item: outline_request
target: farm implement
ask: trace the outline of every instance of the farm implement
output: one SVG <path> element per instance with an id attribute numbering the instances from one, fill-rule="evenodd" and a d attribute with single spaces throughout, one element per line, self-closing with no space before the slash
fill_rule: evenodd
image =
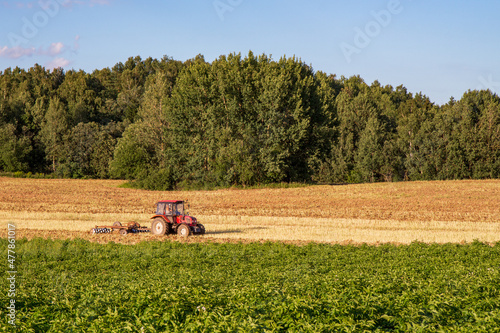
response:
<path id="1" fill-rule="evenodd" d="M 116 232 L 117 230 L 120 234 L 125 235 L 129 233 L 133 233 L 150 232 L 150 229 L 146 227 L 142 227 L 136 222 L 130 222 L 126 224 L 128 225 L 123 226 L 120 222 L 116 222 L 112 224 L 114 225 L 108 226 L 97 226 L 91 230 L 93 234 L 106 233 L 110 233 L 116 230 Z"/>
<path id="2" fill-rule="evenodd" d="M 205 234 L 205 229 L 203 225 L 199 223 L 195 217 L 185 214 L 184 207 L 184 201 L 178 200 L 164 200 L 156 203 L 156 208 L 154 216 L 151 217 L 152 221 L 151 228 L 143 226 L 136 222 L 130 222 L 123 226 L 121 222 L 116 222 L 109 226 L 96 226 L 92 229 L 92 233 L 96 234 L 103 233 L 110 233 L 116 231 L 123 235 L 130 233 L 135 233 L 150 232 L 155 235 L 164 235 L 174 233 L 182 237 L 186 237 L 192 234 L 195 235 Z"/>

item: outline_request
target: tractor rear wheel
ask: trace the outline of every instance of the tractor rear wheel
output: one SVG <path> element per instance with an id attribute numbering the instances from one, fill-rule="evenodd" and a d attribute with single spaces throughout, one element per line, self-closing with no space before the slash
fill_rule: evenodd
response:
<path id="1" fill-rule="evenodd" d="M 185 224 L 182 224 L 178 226 L 177 231 L 177 235 L 178 235 L 182 237 L 188 237 L 190 235 L 191 231 L 189 227 Z"/>
<path id="2" fill-rule="evenodd" d="M 164 235 L 166 234 L 168 229 L 167 227 L 167 223 L 163 219 L 159 218 L 155 218 L 152 223 L 151 229 L 151 233 L 155 235 Z"/>

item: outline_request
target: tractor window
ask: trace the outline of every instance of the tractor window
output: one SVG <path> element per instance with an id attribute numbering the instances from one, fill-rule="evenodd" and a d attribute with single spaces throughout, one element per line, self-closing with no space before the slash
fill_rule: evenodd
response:
<path id="1" fill-rule="evenodd" d="M 178 203 L 176 206 L 176 215 L 183 215 L 184 213 L 184 208 L 183 203 Z"/>
<path id="2" fill-rule="evenodd" d="M 170 203 L 166 205 L 165 215 L 172 215 L 172 203 L 171 205 Z"/>
<path id="3" fill-rule="evenodd" d="M 164 203 L 158 203 L 157 205 L 156 214 L 161 215 L 165 214 L 164 213 L 166 204 Z"/>

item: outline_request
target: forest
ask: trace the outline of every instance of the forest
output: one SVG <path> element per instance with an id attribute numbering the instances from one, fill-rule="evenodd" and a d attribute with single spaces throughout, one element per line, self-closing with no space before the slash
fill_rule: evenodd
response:
<path id="1" fill-rule="evenodd" d="M 369 85 L 359 75 L 348 78 L 317 71 L 296 57 L 275 60 L 264 54 L 257 56 L 250 52 L 245 56 L 230 53 L 208 63 L 201 54 L 184 62 L 165 56 L 161 59 L 131 57 L 126 62 L 88 73 L 82 70 L 47 69 L 37 64 L 27 70 L 7 68 L 0 73 L 0 172 L 70 178 L 104 178 L 129 179 L 134 186 L 158 190 L 244 186 L 289 182 L 324 184 L 417 180 L 500 178 L 500 97 L 489 90 L 466 91 L 460 100 L 451 99 L 447 104 L 437 105 L 422 93 L 412 94 L 402 85 L 395 88 L 375 81 Z"/>

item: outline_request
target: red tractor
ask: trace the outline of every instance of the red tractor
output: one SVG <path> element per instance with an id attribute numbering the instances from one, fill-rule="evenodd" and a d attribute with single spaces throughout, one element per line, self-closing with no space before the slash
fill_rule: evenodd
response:
<path id="1" fill-rule="evenodd" d="M 153 221 L 151 227 L 151 233 L 155 235 L 163 235 L 171 233 L 176 233 L 181 236 L 186 237 L 192 234 L 204 234 L 205 230 L 204 226 L 198 222 L 196 218 L 185 214 L 184 211 L 184 201 L 178 200 L 163 200 L 156 203 L 156 210 L 155 215 L 151 218 Z"/>

